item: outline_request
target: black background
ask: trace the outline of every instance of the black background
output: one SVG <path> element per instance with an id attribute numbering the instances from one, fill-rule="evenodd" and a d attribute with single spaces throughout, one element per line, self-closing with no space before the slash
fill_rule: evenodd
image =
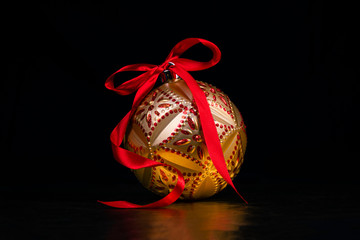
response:
<path id="1" fill-rule="evenodd" d="M 359 160 L 359 107 L 355 104 L 359 99 L 359 34 L 356 8 L 341 1 L 334 3 L 327 1 L 250 1 L 237 3 L 224 1 L 184 1 L 116 3 L 107 1 L 68 3 L 61 1 L 48 1 L 44 3 L 13 3 L 4 10 L 3 46 L 6 71 L 2 73 L 1 90 L 1 149 L 0 186 L 11 188 L 23 186 L 94 184 L 105 184 L 136 181 L 131 172 L 113 160 L 109 138 L 110 132 L 130 108 L 133 96 L 120 96 L 104 88 L 105 78 L 124 65 L 136 63 L 161 64 L 175 43 L 189 37 L 201 37 L 213 42 L 222 50 L 222 61 L 212 69 L 192 73 L 195 78 L 212 84 L 222 89 L 238 107 L 244 117 L 249 141 L 244 165 L 237 179 L 237 184 L 259 182 L 359 182 L 356 164 Z M 205 47 L 196 46 L 187 53 L 186 57 L 205 61 L 212 56 Z M 121 82 L 134 75 L 122 74 L 117 80 Z"/>

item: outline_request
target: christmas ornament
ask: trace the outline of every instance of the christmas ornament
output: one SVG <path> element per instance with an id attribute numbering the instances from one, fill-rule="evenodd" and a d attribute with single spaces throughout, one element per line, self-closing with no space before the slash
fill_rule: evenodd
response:
<path id="1" fill-rule="evenodd" d="M 178 43 L 172 50 L 164 63 L 158 66 L 150 64 L 135 64 L 126 66 L 113 73 L 106 81 L 105 86 L 121 95 L 127 95 L 136 91 L 132 108 L 113 130 L 110 136 L 115 159 L 120 163 L 129 168 L 134 170 L 136 176 L 145 187 L 158 194 L 166 196 L 158 201 L 145 205 L 139 205 L 124 201 L 100 202 L 112 207 L 125 208 L 146 208 L 167 206 L 179 198 L 188 199 L 195 199 L 208 197 L 220 191 L 228 184 L 232 187 L 241 198 L 247 203 L 245 199 L 239 194 L 232 181 L 239 170 L 242 163 L 246 145 L 245 127 L 241 115 L 228 96 L 219 89 L 209 84 L 195 80 L 188 72 L 201 70 L 214 66 L 220 59 L 221 53 L 216 45 L 206 40 L 197 38 L 188 38 Z M 201 43 L 212 51 L 213 56 L 209 62 L 200 62 L 179 57 L 185 51 L 197 43 Z M 113 80 L 116 74 L 124 71 L 146 71 L 140 75 L 115 88 Z M 152 90 L 159 76 L 168 80 L 163 85 L 156 89 Z M 125 148 L 121 148 L 125 136 Z"/>
<path id="2" fill-rule="evenodd" d="M 211 159 L 204 139 L 196 105 L 191 92 L 184 81 L 180 77 L 173 79 L 167 79 L 166 83 L 149 93 L 141 103 L 134 114 L 125 139 L 127 149 L 142 156 L 169 165 L 134 170 L 136 176 L 144 186 L 155 193 L 163 196 L 168 194 L 175 186 L 177 179 L 175 168 L 182 172 L 185 179 L 185 187 L 180 199 L 197 199 L 209 197 L 222 190 L 227 184 L 218 172 Z M 243 120 L 236 106 L 230 101 L 229 97 L 218 88 L 206 83 L 196 81 L 204 93 L 214 119 L 216 128 L 231 179 L 233 179 L 240 170 L 246 146 L 246 138 Z"/>

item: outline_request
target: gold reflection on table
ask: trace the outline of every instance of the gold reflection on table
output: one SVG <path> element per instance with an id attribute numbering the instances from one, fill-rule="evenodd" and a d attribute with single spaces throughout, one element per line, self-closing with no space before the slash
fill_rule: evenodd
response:
<path id="1" fill-rule="evenodd" d="M 187 240 L 210 239 L 241 239 L 241 227 L 250 224 L 247 220 L 247 207 L 240 204 L 235 204 L 223 202 L 195 202 L 191 203 L 177 203 L 162 209 L 140 209 L 130 210 L 109 209 L 109 217 L 112 223 L 107 235 L 107 239 L 111 240 L 118 239 L 147 239 L 151 240 L 166 239 L 182 239 Z"/>

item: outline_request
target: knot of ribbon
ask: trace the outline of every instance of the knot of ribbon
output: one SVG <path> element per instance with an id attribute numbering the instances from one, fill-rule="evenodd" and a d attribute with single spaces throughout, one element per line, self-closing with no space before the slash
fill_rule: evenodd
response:
<path id="1" fill-rule="evenodd" d="M 207 145 L 208 151 L 215 167 L 224 180 L 232 187 L 245 203 L 247 203 L 237 190 L 234 185 L 229 175 L 218 136 L 215 124 L 205 95 L 195 80 L 187 71 L 197 71 L 206 69 L 215 65 L 220 61 L 221 53 L 218 47 L 213 42 L 198 38 L 187 38 L 175 45 L 166 59 L 161 65 L 145 64 L 134 64 L 125 66 L 121 68 L 108 77 L 105 83 L 106 88 L 115 92 L 121 95 L 128 95 L 136 91 L 131 110 L 126 115 L 113 130 L 110 136 L 114 158 L 123 165 L 131 169 L 137 169 L 146 167 L 169 166 L 168 164 L 155 161 L 141 156 L 125 149 L 120 146 L 124 138 L 127 126 L 133 114 L 143 99 L 153 88 L 159 76 L 165 70 L 169 70 L 172 74 L 176 74 L 184 80 L 192 93 L 196 104 L 198 108 L 200 121 L 203 131 L 204 138 Z M 99 202 L 112 207 L 121 208 L 150 208 L 163 207 L 169 205 L 177 200 L 183 192 L 185 184 L 184 178 L 181 172 L 175 168 L 178 175 L 177 183 L 173 190 L 165 197 L 153 203 L 145 205 L 139 205 L 125 201 L 115 201 Z M 179 57 L 188 49 L 198 43 L 200 43 L 207 47 L 212 51 L 213 55 L 212 60 L 205 62 L 196 61 Z M 142 71 L 143 73 L 136 77 L 127 81 L 116 87 L 114 85 L 114 78 L 116 74 L 126 71 Z"/>

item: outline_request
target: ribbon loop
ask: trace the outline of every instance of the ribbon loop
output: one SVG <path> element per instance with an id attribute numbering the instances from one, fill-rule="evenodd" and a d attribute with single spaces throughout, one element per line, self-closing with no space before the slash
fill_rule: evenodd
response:
<path id="1" fill-rule="evenodd" d="M 232 182 L 228 172 L 213 118 L 205 96 L 203 92 L 188 71 L 195 71 L 207 69 L 215 65 L 220 61 L 221 53 L 218 47 L 210 41 L 198 38 L 188 38 L 175 45 L 164 62 L 160 66 L 149 64 L 135 64 L 126 66 L 119 69 L 108 78 L 105 83 L 106 88 L 114 91 L 121 95 L 127 95 L 136 92 L 131 110 L 119 123 L 112 132 L 110 138 L 112 146 L 114 157 L 119 163 L 131 169 L 137 169 L 145 167 L 166 166 L 167 165 L 141 156 L 120 147 L 126 131 L 127 126 L 133 114 L 145 96 L 150 92 L 159 76 L 164 70 L 168 70 L 179 75 L 185 81 L 193 95 L 199 110 L 200 121 L 202 125 L 204 137 L 208 147 L 209 154 L 217 170 L 229 185 L 231 185 L 241 198 L 247 203 L 245 199 L 240 195 Z M 185 184 L 183 176 L 181 172 L 172 166 L 177 171 L 178 179 L 175 188 L 165 197 L 153 203 L 142 206 L 123 201 L 99 202 L 113 207 L 122 208 L 141 208 L 164 207 L 176 201 L 183 192 Z M 213 55 L 212 59 L 206 62 L 202 62 L 179 57 L 193 45 L 200 43 L 207 47 L 212 51 Z M 123 83 L 117 87 L 114 86 L 114 77 L 116 74 L 125 71 L 146 71 L 138 76 Z"/>
<path id="2" fill-rule="evenodd" d="M 175 57 L 174 63 L 177 63 L 182 62 L 182 68 L 187 71 L 197 71 L 206 69 L 211 67 L 215 65 L 220 61 L 221 57 L 221 53 L 218 47 L 213 43 L 204 39 L 196 38 L 189 38 L 180 42 L 174 46 L 167 58 L 167 60 Z M 183 58 L 179 58 L 180 56 L 190 48 L 199 43 L 200 43 L 207 47 L 212 51 L 213 55 L 212 59 L 207 62 L 203 62 L 195 61 Z"/>

